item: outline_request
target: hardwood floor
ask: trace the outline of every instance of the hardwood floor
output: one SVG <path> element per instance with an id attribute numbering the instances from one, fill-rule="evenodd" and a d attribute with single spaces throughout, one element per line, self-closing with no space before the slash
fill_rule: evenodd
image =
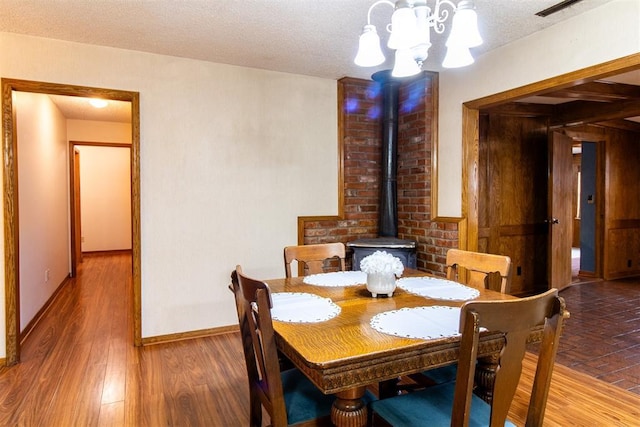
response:
<path id="1" fill-rule="evenodd" d="M 0 370 L 0 426 L 217 426 L 246 425 L 248 421 L 248 394 L 245 390 L 246 377 L 239 334 L 227 334 L 209 338 L 136 348 L 133 344 L 133 328 L 131 306 L 131 256 L 127 254 L 84 256 L 77 276 L 63 288 L 47 313 L 23 344 L 20 364 Z"/>
<path id="2" fill-rule="evenodd" d="M 86 256 L 77 278 L 67 284 L 42 320 L 23 344 L 21 363 L 9 368 L 0 368 L 0 426 L 151 426 L 245 426 L 248 422 L 248 393 L 239 334 L 235 333 L 137 348 L 132 346 L 130 256 L 125 254 Z M 557 366 L 551 388 L 545 426 L 640 426 L 640 396 L 561 366 Z M 518 425 L 522 425 L 527 393 L 521 388 L 509 415 Z M 535 355 L 529 355 L 526 360 L 521 387 L 526 387 Z"/>

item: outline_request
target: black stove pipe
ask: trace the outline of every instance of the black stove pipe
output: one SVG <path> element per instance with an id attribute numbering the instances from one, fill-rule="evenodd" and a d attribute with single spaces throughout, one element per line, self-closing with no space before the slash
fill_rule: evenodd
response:
<path id="1" fill-rule="evenodd" d="M 390 69 L 372 74 L 372 79 L 382 85 L 383 106 L 382 111 L 382 170 L 379 225 L 378 237 L 397 237 L 398 233 L 397 202 L 397 151 L 399 88 L 401 83 L 392 77 Z"/>

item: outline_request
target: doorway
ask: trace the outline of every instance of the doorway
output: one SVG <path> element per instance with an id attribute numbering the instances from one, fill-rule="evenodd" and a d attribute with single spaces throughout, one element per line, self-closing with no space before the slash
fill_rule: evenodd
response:
<path id="1" fill-rule="evenodd" d="M 133 340 L 135 345 L 141 345 L 141 307 L 140 294 L 141 290 L 140 193 L 140 140 L 139 93 L 135 92 L 38 82 L 2 78 L 1 83 L 2 87 L 3 141 L 4 213 L 5 287 L 6 339 L 6 365 L 12 365 L 20 361 L 19 293 L 20 279 L 19 275 L 18 184 L 18 165 L 16 113 L 14 109 L 14 92 L 24 92 L 123 101 L 131 103 L 131 212 L 132 262 L 134 335 Z"/>
<path id="2" fill-rule="evenodd" d="M 78 265 L 82 262 L 83 252 L 88 253 L 131 250 L 132 245 L 131 234 L 131 208 L 130 143 L 91 142 L 69 141 L 70 163 L 69 172 L 71 181 L 70 192 L 72 273 L 74 277 Z"/>
<path id="3" fill-rule="evenodd" d="M 577 146 L 575 133 L 562 130 L 547 132 L 547 117 L 517 117 L 512 115 L 487 112 L 481 115 L 479 145 L 478 223 L 480 232 L 478 238 L 480 251 L 507 255 L 512 259 L 513 271 L 511 286 L 512 294 L 521 295 L 535 294 L 553 287 L 561 289 L 573 283 L 572 268 L 574 261 L 572 247 L 580 248 L 579 199 L 584 200 L 585 226 L 582 230 L 590 239 L 584 239 L 586 259 L 591 261 L 591 277 L 600 272 L 596 236 L 602 235 L 602 225 L 596 216 L 597 207 L 602 206 L 603 192 L 597 191 L 596 176 L 604 177 L 604 172 L 597 170 L 595 150 L 586 149 L 585 160 L 592 160 L 585 167 L 585 191 L 579 195 L 579 166 L 572 147 Z"/>
<path id="4" fill-rule="evenodd" d="M 462 125 L 463 167 L 462 216 L 467 219 L 467 226 L 459 235 L 461 245 L 471 250 L 481 250 L 478 244 L 483 234 L 479 222 L 480 208 L 477 202 L 480 196 L 480 176 L 483 172 L 482 168 L 478 167 L 480 147 L 479 143 L 481 111 L 497 108 L 513 102 L 537 95 L 566 90 L 585 83 L 640 69 L 640 55 L 631 55 L 627 57 L 594 66 L 525 86 L 468 102 L 463 105 Z M 551 130 L 562 129 L 566 123 L 587 125 L 589 121 L 579 113 L 571 114 L 566 108 L 562 114 L 557 114 L 550 119 L 546 126 Z M 633 116 L 637 108 L 631 108 L 631 104 L 627 103 L 627 109 L 616 108 L 612 105 L 604 109 L 595 121 L 602 121 Z M 533 109 L 518 111 L 521 117 L 531 117 Z M 554 278 L 549 276 L 548 283 L 555 283 Z M 604 259 L 605 255 L 600 252 L 599 256 Z M 535 232 L 535 226 L 530 231 Z"/>
<path id="5" fill-rule="evenodd" d="M 573 281 L 580 281 L 582 277 L 589 277 L 594 278 L 599 268 L 597 244 L 599 235 L 597 209 L 600 199 L 596 196 L 598 192 L 597 178 L 600 173 L 598 166 L 598 143 L 585 141 L 580 143 L 580 166 L 576 212 L 576 219 L 579 223 L 578 243 L 575 257 L 578 269 L 577 276 Z"/>

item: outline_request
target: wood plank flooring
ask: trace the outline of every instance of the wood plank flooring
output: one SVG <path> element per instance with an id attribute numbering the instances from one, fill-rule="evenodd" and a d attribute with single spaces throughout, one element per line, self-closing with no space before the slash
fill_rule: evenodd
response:
<path id="1" fill-rule="evenodd" d="M 245 426 L 248 422 L 248 393 L 239 334 L 235 333 L 137 348 L 133 347 L 131 308 L 131 257 L 126 254 L 86 256 L 77 278 L 66 285 L 43 319 L 34 329 L 23 345 L 21 364 L 7 368 L 0 368 L 0 426 L 128 426 Z M 640 426 L 640 396 L 558 365 L 551 388 L 545 426 Z M 523 425 L 524 407 L 527 395 L 523 388 L 519 391 L 509 416 L 519 425 Z M 526 360 L 521 387 L 525 387 L 530 379 L 535 356 L 530 354 Z"/>

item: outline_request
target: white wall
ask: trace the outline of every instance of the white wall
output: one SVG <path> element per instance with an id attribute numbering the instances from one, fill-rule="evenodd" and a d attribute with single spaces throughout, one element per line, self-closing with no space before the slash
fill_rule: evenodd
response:
<path id="1" fill-rule="evenodd" d="M 440 74 L 439 140 L 438 153 L 439 158 L 438 181 L 441 185 L 438 191 L 438 215 L 456 217 L 461 215 L 462 127 L 462 103 L 518 87 L 636 53 L 640 52 L 640 0 L 614 0 L 609 3 L 488 53 L 476 59 L 476 63 L 466 68 L 447 71 Z"/>
<path id="2" fill-rule="evenodd" d="M 86 252 L 131 249 L 131 195 L 130 148 L 79 145 L 75 148 L 80 152 L 81 212 L 82 250 Z M 131 123 L 106 122 L 82 120 L 67 120 L 67 133 L 68 141 L 131 144 Z"/>
<path id="3" fill-rule="evenodd" d="M 77 146 L 80 156 L 81 232 L 81 246 L 83 252 L 89 252 L 131 249 L 131 197 L 130 148 L 126 147 L 111 147 Z"/>
<path id="4" fill-rule="evenodd" d="M 112 143 L 131 144 L 131 133 L 132 129 L 130 123 L 109 122 L 85 120 L 75 120 L 69 119 L 67 122 L 67 136 L 69 141 L 82 142 L 95 142 Z"/>
<path id="5" fill-rule="evenodd" d="M 0 33 L 0 76 L 22 79 L 136 91 L 140 92 L 141 130 L 142 318 L 143 337 L 147 337 L 230 325 L 237 322 L 232 295 L 227 289 L 230 273 L 236 264 L 242 264 L 248 273 L 263 278 L 283 276 L 282 247 L 297 242 L 297 216 L 302 215 L 337 215 L 337 85 L 335 81 L 158 55 L 4 33 Z M 0 336 L 5 339 L 3 315 Z M 0 292 L 1 306 L 4 311 L 4 292 Z"/>
<path id="6" fill-rule="evenodd" d="M 20 328 L 21 332 L 34 317 L 69 274 L 69 203 L 68 164 L 66 132 L 66 120 L 47 95 L 27 93 L 17 93 L 14 105 L 17 116 L 18 144 L 19 220 Z"/>

